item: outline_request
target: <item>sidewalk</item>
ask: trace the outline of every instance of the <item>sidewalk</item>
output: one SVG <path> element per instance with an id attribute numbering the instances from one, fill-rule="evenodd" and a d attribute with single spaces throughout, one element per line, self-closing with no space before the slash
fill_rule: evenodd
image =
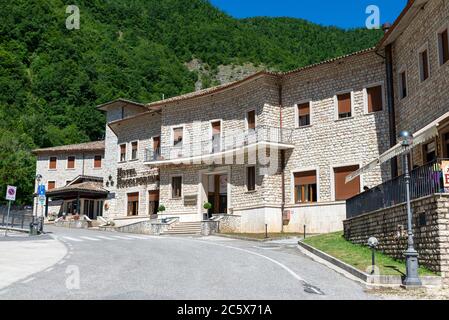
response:
<path id="1" fill-rule="evenodd" d="M 58 262 L 66 255 L 67 249 L 62 243 L 46 235 L 34 237 L 30 237 L 26 234 L 14 232 L 8 232 L 8 236 L 4 237 L 4 231 L 0 233 L 0 291 L 15 282 L 26 278 L 35 273 L 40 272 L 50 267 Z"/>

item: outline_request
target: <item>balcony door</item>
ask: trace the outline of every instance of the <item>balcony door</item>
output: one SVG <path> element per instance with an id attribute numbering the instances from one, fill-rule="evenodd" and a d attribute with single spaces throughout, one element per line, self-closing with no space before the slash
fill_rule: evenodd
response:
<path id="1" fill-rule="evenodd" d="M 221 120 L 219 120 L 211 122 L 211 126 L 212 134 L 211 139 L 212 149 L 212 153 L 216 153 L 221 151 L 221 142 L 222 138 L 221 127 Z"/>

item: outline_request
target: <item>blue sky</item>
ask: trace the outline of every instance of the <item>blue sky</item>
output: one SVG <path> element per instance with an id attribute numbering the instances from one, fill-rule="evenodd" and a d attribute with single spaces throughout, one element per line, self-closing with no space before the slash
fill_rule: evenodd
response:
<path id="1" fill-rule="evenodd" d="M 365 26 L 365 21 L 367 17 L 366 10 L 367 6 L 372 5 L 377 5 L 380 10 L 380 18 L 382 23 L 387 22 L 393 23 L 395 19 L 406 5 L 407 0 L 210 0 L 211 3 L 232 16 L 238 18 L 261 16 L 272 16 L 276 17 L 283 16 L 302 18 L 320 24 L 338 26 L 344 28 L 361 27 Z"/>

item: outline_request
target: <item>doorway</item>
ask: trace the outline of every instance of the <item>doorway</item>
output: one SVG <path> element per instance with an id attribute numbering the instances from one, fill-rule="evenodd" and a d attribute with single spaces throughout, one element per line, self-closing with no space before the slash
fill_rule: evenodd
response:
<path id="1" fill-rule="evenodd" d="M 159 214 L 158 213 L 159 203 L 159 190 L 153 190 L 149 191 L 149 211 L 148 213 L 150 216 Z"/>
<path id="2" fill-rule="evenodd" d="M 213 214 L 223 214 L 227 212 L 228 195 L 228 174 L 226 173 L 224 174 L 216 174 L 208 175 L 208 182 L 207 188 L 208 192 L 207 195 L 208 201 L 212 206 L 208 211 L 208 217 L 211 218 Z"/>

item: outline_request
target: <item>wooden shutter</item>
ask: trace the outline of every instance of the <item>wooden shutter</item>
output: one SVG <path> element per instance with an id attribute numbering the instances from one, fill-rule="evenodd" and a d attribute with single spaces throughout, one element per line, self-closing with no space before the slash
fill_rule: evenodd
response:
<path id="1" fill-rule="evenodd" d="M 337 168 L 334 168 L 335 192 L 335 201 L 341 201 L 346 200 L 360 193 L 360 176 L 346 184 L 345 181 L 346 177 L 351 173 L 359 169 L 359 165 L 350 166 Z"/>
<path id="2" fill-rule="evenodd" d="M 255 183 L 256 173 L 255 166 L 249 166 L 251 167 L 247 167 L 247 187 L 248 191 L 252 191 L 255 190 Z"/>
<path id="3" fill-rule="evenodd" d="M 153 190 L 155 191 L 149 191 L 149 201 L 159 201 L 159 191 L 157 190 Z"/>
<path id="4" fill-rule="evenodd" d="M 75 157 L 73 156 L 69 156 L 67 160 L 67 167 L 68 169 L 72 169 L 75 168 Z"/>
<path id="5" fill-rule="evenodd" d="M 347 93 L 345 94 L 341 94 L 337 96 L 338 102 L 338 112 L 339 114 L 346 113 L 351 113 L 351 93 Z"/>
<path id="6" fill-rule="evenodd" d="M 139 193 L 132 193 L 128 194 L 128 202 L 135 202 L 139 200 Z"/>
<path id="7" fill-rule="evenodd" d="M 301 116 L 306 116 L 310 114 L 310 104 L 309 102 L 307 103 L 299 104 L 298 107 L 298 115 Z"/>
<path id="8" fill-rule="evenodd" d="M 316 184 L 316 171 L 308 171 L 304 172 L 300 172 L 294 173 L 294 178 L 295 186 L 302 185 Z"/>
<path id="9" fill-rule="evenodd" d="M 55 181 L 48 181 L 48 188 L 47 186 L 48 190 L 56 189 L 55 188 Z"/>
<path id="10" fill-rule="evenodd" d="M 98 155 L 94 157 L 94 168 L 101 168 L 102 162 L 102 156 L 98 156 Z"/>
<path id="11" fill-rule="evenodd" d="M 383 108 L 382 87 L 383 86 L 377 86 L 375 87 L 367 88 L 368 108 L 368 112 L 374 112 L 381 111 Z"/>
<path id="12" fill-rule="evenodd" d="M 50 157 L 49 164 L 49 169 L 56 169 L 57 167 L 57 157 Z"/>
<path id="13" fill-rule="evenodd" d="M 253 110 L 254 111 L 250 111 L 247 113 L 247 117 L 248 129 L 255 129 L 255 124 L 256 120 L 255 115 L 255 111 Z"/>
<path id="14" fill-rule="evenodd" d="M 441 47 L 442 53 L 441 51 L 442 64 L 446 63 L 449 59 L 449 44 L 448 31 L 447 29 L 440 34 Z"/>

